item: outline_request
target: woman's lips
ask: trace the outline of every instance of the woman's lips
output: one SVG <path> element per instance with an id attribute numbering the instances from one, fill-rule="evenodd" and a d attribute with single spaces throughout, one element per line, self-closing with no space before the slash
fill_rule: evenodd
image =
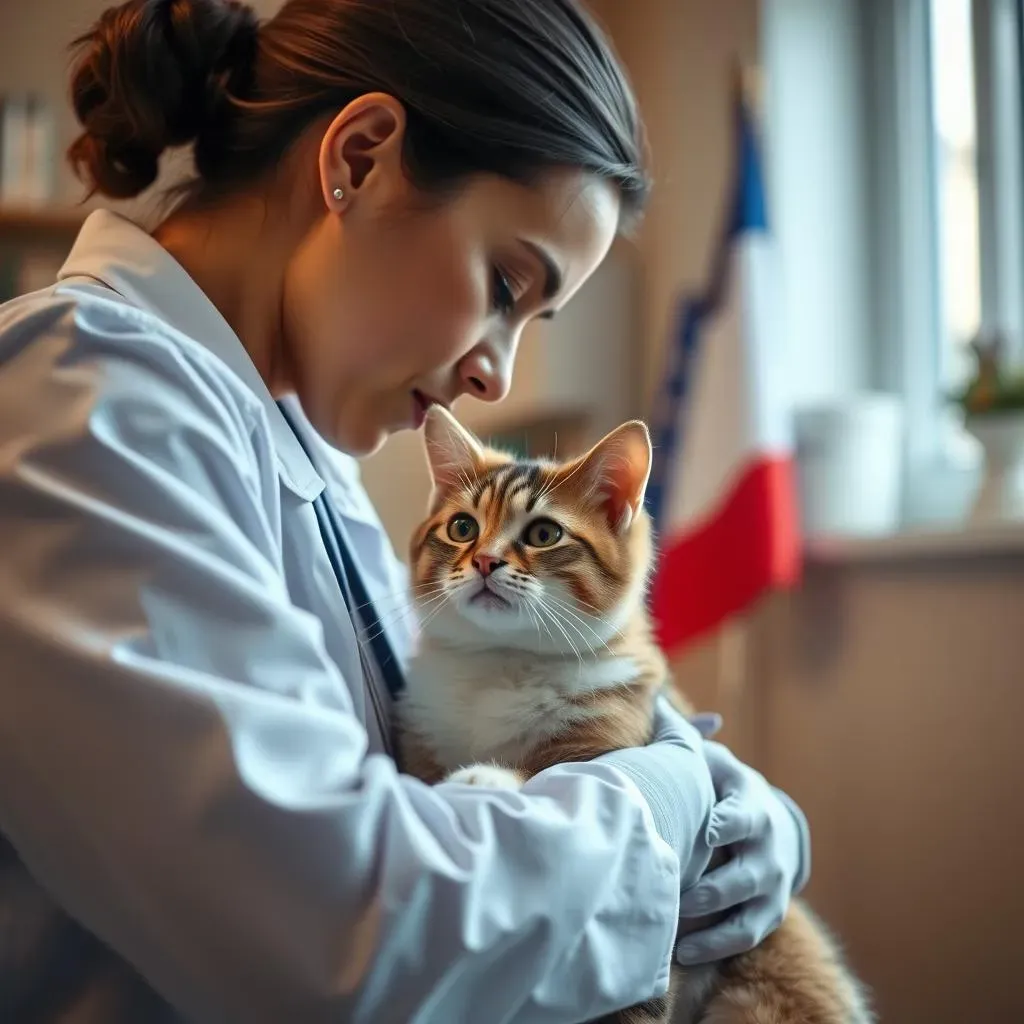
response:
<path id="1" fill-rule="evenodd" d="M 414 429 L 418 430 L 422 427 L 426 417 L 427 411 L 432 402 L 428 397 L 418 390 L 412 391 L 413 405 L 413 421 Z"/>
<path id="2" fill-rule="evenodd" d="M 414 429 L 419 429 L 424 423 L 428 409 L 433 405 L 441 405 L 447 408 L 447 404 L 417 389 L 412 390 L 413 408 L 413 417 Z"/>

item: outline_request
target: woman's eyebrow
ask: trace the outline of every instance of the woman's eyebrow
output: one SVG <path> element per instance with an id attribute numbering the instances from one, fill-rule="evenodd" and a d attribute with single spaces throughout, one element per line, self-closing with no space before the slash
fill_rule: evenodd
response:
<path id="1" fill-rule="evenodd" d="M 538 259 L 544 269 L 545 281 L 544 279 L 543 297 L 547 302 L 561 291 L 564 280 L 563 272 L 554 259 L 544 248 L 532 242 L 525 240 L 520 240 L 521 244 L 533 255 Z"/>

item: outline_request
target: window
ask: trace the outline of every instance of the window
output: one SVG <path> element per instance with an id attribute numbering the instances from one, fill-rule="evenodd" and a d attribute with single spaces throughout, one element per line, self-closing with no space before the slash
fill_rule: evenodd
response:
<path id="1" fill-rule="evenodd" d="M 866 75 L 876 84 L 868 117 L 877 198 L 869 245 L 878 266 L 871 297 L 885 348 L 877 351 L 877 383 L 904 395 L 907 427 L 907 516 L 909 523 L 960 521 L 979 481 L 980 450 L 966 432 L 948 396 L 965 382 L 974 365 L 968 343 L 981 331 L 998 330 L 1007 338 L 1010 358 L 1024 358 L 1024 181 L 1021 56 L 1024 0 L 879 0 L 867 7 L 869 44 L 862 53 Z"/>
<path id="2" fill-rule="evenodd" d="M 930 79 L 933 176 L 937 223 L 938 257 L 935 264 L 938 276 L 938 363 L 941 386 L 950 389 L 963 385 L 972 369 L 968 343 L 982 328 L 979 189 L 972 13 L 972 0 L 930 0 Z"/>
<path id="3" fill-rule="evenodd" d="M 969 342 L 981 331 L 999 331 L 1007 340 L 1009 358 L 1024 357 L 1024 180 L 1022 174 L 1021 0 L 928 0 L 929 113 L 932 138 L 930 169 L 935 221 L 935 369 L 936 400 L 963 385 L 974 367 Z M 935 450 L 948 463 L 967 465 L 977 461 L 977 447 L 965 437 L 955 416 L 940 413 L 934 418 Z"/>
<path id="4" fill-rule="evenodd" d="M 771 208 L 785 275 L 783 304 L 795 403 L 832 401 L 869 388 L 893 392 L 905 399 L 905 524 L 960 522 L 975 490 L 981 454 L 949 399 L 973 368 L 969 342 L 981 331 L 999 330 L 1009 342 L 1009 356 L 1024 363 L 1024 145 L 1021 61 L 1023 0 L 763 0 L 764 60 L 768 81 L 768 162 Z"/>

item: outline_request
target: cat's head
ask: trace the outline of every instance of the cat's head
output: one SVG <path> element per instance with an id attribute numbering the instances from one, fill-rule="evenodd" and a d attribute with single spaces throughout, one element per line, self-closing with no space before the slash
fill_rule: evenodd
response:
<path id="1" fill-rule="evenodd" d="M 433 406 L 423 429 L 433 486 L 428 519 L 415 531 L 409 551 L 415 598 L 424 633 L 468 647 L 497 645 L 538 651 L 571 653 L 604 646 L 642 602 L 651 560 L 651 526 L 642 503 L 653 457 L 648 432 L 641 421 L 625 422 L 580 458 L 564 462 L 520 460 L 485 447 L 444 408 Z"/>

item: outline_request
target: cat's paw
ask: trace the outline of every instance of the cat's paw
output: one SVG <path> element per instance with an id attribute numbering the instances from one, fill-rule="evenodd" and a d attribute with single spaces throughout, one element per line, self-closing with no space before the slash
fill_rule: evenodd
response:
<path id="1" fill-rule="evenodd" d="M 450 773 L 444 781 L 448 782 L 486 788 L 506 790 L 519 790 L 522 786 L 524 781 L 521 775 L 515 771 L 492 764 L 474 764 L 459 769 Z"/>

